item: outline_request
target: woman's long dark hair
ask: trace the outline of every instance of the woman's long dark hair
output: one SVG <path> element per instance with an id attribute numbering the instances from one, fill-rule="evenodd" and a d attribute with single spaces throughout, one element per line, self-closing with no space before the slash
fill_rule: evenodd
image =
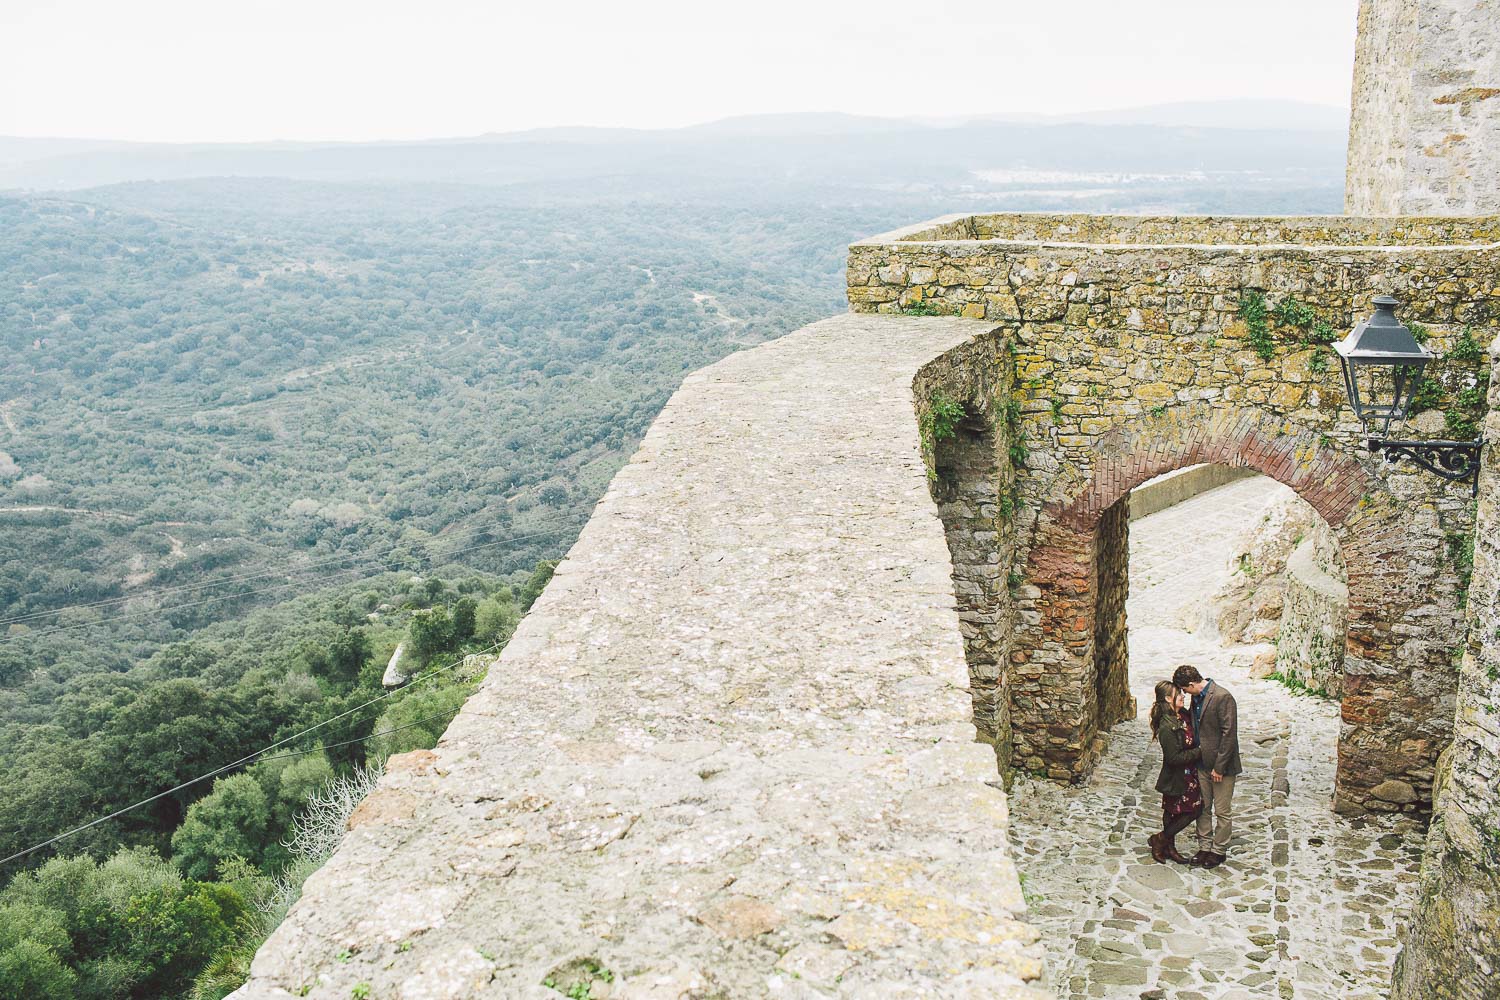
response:
<path id="1" fill-rule="evenodd" d="M 1175 721 L 1177 717 L 1176 710 L 1172 707 L 1171 700 L 1176 687 L 1171 680 L 1165 680 L 1158 683 L 1155 687 L 1155 701 L 1150 711 L 1149 722 L 1153 741 L 1158 738 L 1159 730 L 1163 720 L 1169 718 Z"/>

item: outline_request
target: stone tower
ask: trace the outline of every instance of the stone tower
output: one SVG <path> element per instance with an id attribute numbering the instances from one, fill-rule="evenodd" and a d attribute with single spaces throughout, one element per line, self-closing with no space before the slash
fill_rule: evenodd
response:
<path id="1" fill-rule="evenodd" d="M 1500 36 L 1500 0 L 1361 0 L 1350 131 L 1345 208 L 1352 215 L 1484 215 L 1500 213 Z"/>

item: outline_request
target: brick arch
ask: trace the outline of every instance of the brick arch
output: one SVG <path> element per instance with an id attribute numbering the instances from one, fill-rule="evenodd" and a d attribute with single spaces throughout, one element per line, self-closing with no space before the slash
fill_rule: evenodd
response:
<path id="1" fill-rule="evenodd" d="M 1345 689 L 1335 805 L 1356 809 L 1369 798 L 1369 790 L 1389 777 L 1422 768 L 1429 748 L 1420 745 L 1404 756 L 1392 750 L 1412 742 L 1393 732 L 1406 680 L 1396 661 L 1393 627 L 1410 607 L 1410 588 L 1402 586 L 1406 567 L 1420 562 L 1430 541 L 1407 532 L 1402 504 L 1372 468 L 1377 461 L 1317 431 L 1254 408 L 1220 409 L 1190 403 L 1157 415 L 1124 420 L 1096 438 L 1091 465 L 1058 482 L 1039 514 L 1023 577 L 1029 587 L 1033 626 L 1018 636 L 1015 726 L 1018 762 L 1060 778 L 1079 779 L 1087 774 L 1104 745 L 1104 733 L 1117 722 L 1134 716 L 1123 665 L 1113 677 L 1095 659 L 1096 610 L 1109 580 L 1105 547 L 1124 544 L 1124 507 L 1131 489 L 1158 475 L 1204 462 L 1253 469 L 1292 488 L 1330 524 L 1342 549 L 1348 577 L 1349 599 Z M 1042 682 L 1049 674 L 1053 679 L 1050 693 Z"/>
<path id="2" fill-rule="evenodd" d="M 1118 424 L 1096 441 L 1094 465 L 1081 489 L 1046 507 L 1057 519 L 1091 528 L 1103 512 L 1139 485 L 1156 476 L 1191 465 L 1208 463 L 1255 469 L 1293 489 L 1337 529 L 1364 497 L 1385 491 L 1384 481 L 1370 473 L 1361 459 L 1319 431 L 1301 427 L 1275 415 L 1250 408 L 1216 409 L 1201 404 L 1177 407 L 1159 417 L 1143 417 Z"/>

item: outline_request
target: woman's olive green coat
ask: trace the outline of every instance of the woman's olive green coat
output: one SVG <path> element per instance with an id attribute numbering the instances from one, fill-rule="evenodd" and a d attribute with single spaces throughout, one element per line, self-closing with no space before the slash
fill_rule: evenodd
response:
<path id="1" fill-rule="evenodd" d="M 1201 760 L 1201 749 L 1197 747 L 1187 747 L 1187 729 L 1180 720 L 1170 716 L 1162 719 L 1158 735 L 1163 754 L 1163 763 L 1155 789 L 1165 795 L 1181 795 L 1186 793 L 1187 789 L 1184 771 L 1189 765 L 1195 765 Z"/>

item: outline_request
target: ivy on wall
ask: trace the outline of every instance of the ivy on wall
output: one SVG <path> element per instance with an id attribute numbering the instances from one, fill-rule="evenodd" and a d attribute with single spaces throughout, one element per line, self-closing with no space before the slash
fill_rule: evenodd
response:
<path id="1" fill-rule="evenodd" d="M 1336 329 L 1328 322 L 1320 318 L 1312 307 L 1289 295 L 1272 308 L 1261 291 L 1243 290 L 1239 305 L 1241 318 L 1247 328 L 1251 347 L 1263 361 L 1272 360 L 1278 342 L 1276 333 L 1281 334 L 1281 339 L 1314 348 L 1315 353 L 1309 363 L 1309 369 L 1315 374 L 1322 374 L 1328 367 L 1327 355 L 1321 348 L 1339 339 Z"/>
<path id="2" fill-rule="evenodd" d="M 1413 397 L 1411 415 L 1442 408 L 1446 434 L 1454 440 L 1471 440 L 1479 435 L 1479 424 L 1484 414 L 1490 375 L 1480 363 L 1486 355 L 1471 327 L 1465 327 L 1449 349 L 1429 363 Z M 1412 324 L 1411 328 L 1420 343 L 1427 343 L 1431 334 L 1422 324 Z"/>
<path id="3" fill-rule="evenodd" d="M 933 392 L 919 411 L 918 424 L 922 443 L 924 460 L 929 480 L 935 481 L 937 476 L 935 461 L 938 444 L 955 437 L 958 425 L 965 415 L 965 405 L 941 389 Z"/>
<path id="4" fill-rule="evenodd" d="M 1447 352 L 1429 363 L 1413 397 L 1411 415 L 1442 408 L 1446 434 L 1451 438 L 1464 441 L 1477 437 L 1486 404 L 1489 377 L 1480 364 L 1486 353 L 1471 328 L 1465 327 Z M 1264 362 L 1273 359 L 1278 343 L 1294 342 L 1314 350 L 1307 367 L 1313 376 L 1322 376 L 1330 366 L 1328 347 L 1340 338 L 1335 326 L 1318 316 L 1314 308 L 1289 296 L 1272 306 L 1262 291 L 1247 289 L 1242 291 L 1239 307 L 1240 317 L 1246 328 L 1250 346 Z M 1408 326 L 1419 344 L 1428 344 L 1432 333 L 1424 324 L 1412 323 Z"/>

